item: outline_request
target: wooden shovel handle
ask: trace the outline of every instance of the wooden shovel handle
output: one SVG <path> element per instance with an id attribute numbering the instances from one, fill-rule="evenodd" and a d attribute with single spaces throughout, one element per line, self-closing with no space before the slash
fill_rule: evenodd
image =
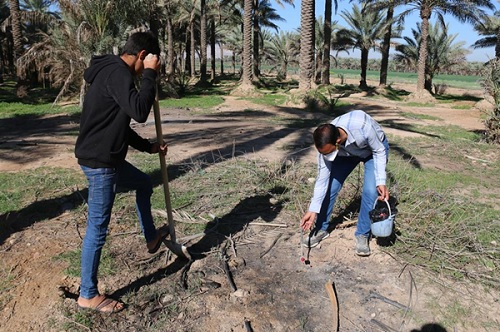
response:
<path id="1" fill-rule="evenodd" d="M 166 161 L 165 156 L 160 152 L 159 154 L 161 169 L 165 201 L 167 212 L 168 224 L 170 236 L 170 240 L 175 243 L 176 242 L 175 227 L 173 218 L 172 211 L 169 188 L 168 183 L 168 177 Z M 162 129 L 161 118 L 159 104 L 159 88 L 157 84 L 155 91 L 155 100 L 153 106 L 154 115 L 157 141 L 160 145 L 164 144 Z"/>

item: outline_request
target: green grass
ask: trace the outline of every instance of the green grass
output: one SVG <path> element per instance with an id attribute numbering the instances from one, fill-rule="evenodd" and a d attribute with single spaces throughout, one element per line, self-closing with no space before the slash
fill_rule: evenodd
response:
<path id="1" fill-rule="evenodd" d="M 485 153 L 494 153 L 496 147 L 477 142 L 477 135 L 455 127 L 428 126 L 420 128 L 423 132 L 439 134 L 439 137 L 416 138 L 408 139 L 391 137 L 391 144 L 405 147 L 405 157 L 393 152 L 388 168 L 394 181 L 391 185 L 398 194 L 400 203 L 397 224 L 400 234 L 395 246 L 391 249 L 399 256 L 414 264 L 423 266 L 427 269 L 459 279 L 469 278 L 487 283 L 494 279 L 498 279 L 498 261 L 500 254 L 494 251 L 491 243 L 499 232 L 498 213 L 495 208 L 498 195 L 484 195 L 498 186 L 500 167 L 499 162 L 482 165 L 463 157 L 464 153 L 481 156 Z"/>
<path id="2" fill-rule="evenodd" d="M 56 196 L 66 196 L 72 194 L 74 186 L 77 184 L 83 187 L 85 182 L 82 174 L 69 169 L 44 167 L 33 170 L 17 172 L 4 172 L 0 173 L 0 215 L 13 211 L 24 209 L 27 213 L 36 211 L 39 207 L 37 204 L 29 204 L 35 202 L 41 202 L 46 201 L 44 208 L 48 211 L 60 208 L 58 200 L 52 199 Z"/>
<path id="3" fill-rule="evenodd" d="M 273 93 L 267 93 L 269 94 L 264 94 L 264 96 L 257 98 L 242 98 L 243 100 L 247 100 L 253 103 L 261 105 L 273 106 L 277 106 L 281 105 L 285 102 L 287 98 L 285 94 Z"/>
<path id="4" fill-rule="evenodd" d="M 209 109 L 219 105 L 223 103 L 224 101 L 223 97 L 219 96 L 207 95 L 186 95 L 185 97 L 178 99 L 164 99 L 159 101 L 160 107 L 167 108 L 191 109 L 192 108 Z"/>
<path id="5" fill-rule="evenodd" d="M 67 276 L 73 277 L 77 278 L 80 277 L 81 267 L 81 249 L 76 249 L 78 250 L 64 252 L 53 258 L 56 260 L 60 260 L 65 262 L 69 265 L 64 271 Z M 105 244 L 101 254 L 98 276 L 102 277 L 115 274 L 117 270 L 114 257 Z"/>
<path id="6" fill-rule="evenodd" d="M 455 105 L 451 107 L 452 109 L 463 110 L 468 110 L 472 109 L 472 106 L 470 105 Z"/>
<path id="7" fill-rule="evenodd" d="M 470 89 L 481 89 L 480 80 L 481 78 L 476 76 L 456 75 L 436 75 L 433 80 L 433 84 L 445 84 L 451 87 Z M 417 73 L 392 72 L 388 72 L 387 81 L 389 85 L 393 83 L 403 83 L 416 84 L 417 80 Z M 330 71 L 332 77 L 336 77 L 341 74 L 344 78 L 352 80 L 352 79 L 359 80 L 360 70 L 340 69 L 335 68 Z M 378 82 L 380 77 L 380 71 L 367 70 L 367 80 Z"/>
<path id="8" fill-rule="evenodd" d="M 442 119 L 438 117 L 433 116 L 424 114 L 413 113 L 409 112 L 402 112 L 401 115 L 407 118 L 411 119 L 430 120 L 441 121 Z"/>
<path id="9" fill-rule="evenodd" d="M 18 102 L 0 102 L 0 119 L 10 118 L 20 116 L 38 116 L 52 114 L 61 114 L 59 113 L 75 114 L 79 112 L 78 107 L 63 108 L 59 106 L 52 106 L 52 104 L 39 104 L 35 105 L 31 104 L 26 104 Z"/>

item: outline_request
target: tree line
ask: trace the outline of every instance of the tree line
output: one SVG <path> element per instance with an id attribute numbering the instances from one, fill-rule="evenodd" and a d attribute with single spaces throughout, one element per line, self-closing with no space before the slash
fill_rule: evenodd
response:
<path id="1" fill-rule="evenodd" d="M 351 1 L 350 9 L 338 12 L 338 1 L 326 0 L 323 15 L 315 15 L 315 0 L 301 0 L 301 24 L 295 31 L 280 31 L 279 22 L 284 20 L 272 6 L 294 5 L 293 0 L 276 0 L 274 4 L 269 0 L 93 0 L 0 0 L 0 80 L 7 76 L 16 76 L 18 95 L 26 94 L 30 85 L 48 81 L 50 85 L 60 89 L 58 99 L 65 94 L 84 94 L 85 86 L 81 75 L 93 55 L 108 53 L 119 54 L 119 47 L 131 32 L 143 29 L 152 30 L 160 38 L 164 63 L 161 76 L 174 88 L 187 79 L 208 85 L 228 70 L 225 61 L 229 55 L 233 72 L 237 66 L 241 90 L 252 89 L 261 76 L 262 65 L 269 66 L 279 79 L 286 79 L 290 67 L 299 67 L 299 90 L 306 91 L 319 84 L 330 84 L 331 69 L 341 65 L 360 69 L 360 88 L 367 88 L 366 70 L 380 70 L 379 86 L 386 85 L 388 71 L 413 71 L 417 73 L 417 94 L 433 92 L 432 78 L 438 73 L 478 74 L 482 65 L 466 63 L 467 51 L 462 42 L 456 42 L 457 35 L 448 33 L 445 15 L 453 16 L 462 22 L 470 23 L 481 37 L 472 47 L 495 47 L 496 58 L 500 57 L 499 35 L 500 29 L 500 14 L 490 0 L 435 1 L 429 0 L 373 0 Z M 411 31 L 411 36 L 402 36 L 404 21 L 413 12 L 419 13 L 420 21 Z M 359 62 L 345 62 L 341 56 L 349 55 L 354 49 L 360 52 Z M 369 59 L 373 49 L 381 53 L 381 60 Z M 346 22 L 346 26 L 338 25 L 338 16 Z M 394 15 L 397 8 L 401 14 Z"/>

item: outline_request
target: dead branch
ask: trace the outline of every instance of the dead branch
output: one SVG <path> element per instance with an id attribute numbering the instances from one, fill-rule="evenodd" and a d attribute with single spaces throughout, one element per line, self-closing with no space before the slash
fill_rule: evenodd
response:
<path id="1" fill-rule="evenodd" d="M 353 221 L 343 222 L 339 224 L 337 224 L 335 228 L 340 229 L 347 228 L 357 224 L 357 220 Z"/>
<path id="2" fill-rule="evenodd" d="M 394 329 L 387 325 L 377 320 L 373 319 L 371 319 L 371 323 L 377 326 L 385 332 L 398 332 L 398 330 Z"/>
<path id="3" fill-rule="evenodd" d="M 378 299 L 384 302 L 394 306 L 400 309 L 407 310 L 409 310 L 409 307 L 406 306 L 390 299 L 373 291 L 370 291 L 368 298 Z"/>
<path id="4" fill-rule="evenodd" d="M 231 288 L 233 292 L 237 291 L 237 288 L 231 273 L 228 262 L 228 258 L 226 253 L 226 249 L 224 246 L 221 250 L 221 254 L 222 260 L 223 269 L 225 273 Z"/>
<path id="5" fill-rule="evenodd" d="M 281 227 L 285 228 L 289 226 L 285 224 L 264 223 L 258 222 L 250 222 L 249 225 L 252 226 L 262 226 L 277 227 Z"/>
<path id="6" fill-rule="evenodd" d="M 332 304 L 333 314 L 333 321 L 332 328 L 333 326 L 333 331 L 339 331 L 339 309 L 338 300 L 334 286 L 334 284 L 330 279 L 325 285 L 326 290 L 329 296 L 330 300 Z"/>
<path id="7" fill-rule="evenodd" d="M 265 251 L 260 254 L 260 258 L 264 258 L 262 257 L 265 256 L 274 246 L 282 235 L 282 233 L 279 233 L 275 238 L 271 244 Z"/>

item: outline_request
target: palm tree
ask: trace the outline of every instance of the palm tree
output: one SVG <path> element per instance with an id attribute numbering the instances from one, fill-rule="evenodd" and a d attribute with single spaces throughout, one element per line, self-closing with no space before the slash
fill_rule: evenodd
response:
<path id="1" fill-rule="evenodd" d="M 272 36 L 270 41 L 266 45 L 264 52 L 265 59 L 270 62 L 273 66 L 271 70 L 277 69 L 277 78 L 280 80 L 286 80 L 288 67 L 290 65 L 295 65 L 298 63 L 299 47 L 299 35 L 292 32 L 285 32 L 281 31 Z"/>
<path id="2" fill-rule="evenodd" d="M 447 31 L 448 25 L 443 29 L 439 23 L 429 25 L 427 43 L 428 48 L 425 71 L 425 89 L 431 93 L 433 86 L 432 81 L 435 75 L 441 71 L 446 70 L 455 66 L 462 66 L 466 64 L 466 55 L 470 52 L 462 46 L 466 44 L 463 42 L 454 43 L 458 34 L 448 35 Z M 409 67 L 416 68 L 419 60 L 419 50 L 422 45 L 421 25 L 417 23 L 417 29 L 412 29 L 413 39 L 407 37 L 403 37 L 407 44 L 401 44 L 396 47 L 397 52 L 394 57 L 394 61 L 403 63 Z"/>
<path id="3" fill-rule="evenodd" d="M 472 46 L 474 48 L 484 48 L 495 47 L 495 58 L 500 60 L 500 11 L 495 11 L 494 15 L 487 16 L 484 22 L 479 23 L 474 26 L 475 30 L 479 33 L 479 35 L 484 37 L 476 41 Z"/>
<path id="4" fill-rule="evenodd" d="M 435 13 L 439 22 L 444 26 L 445 24 L 444 14 L 450 14 L 461 22 L 469 22 L 474 24 L 480 22 L 486 13 L 480 8 L 483 7 L 492 10 L 496 8 L 490 0 L 442 0 L 438 1 L 434 0 L 414 0 L 405 2 L 410 8 L 401 13 L 403 17 L 413 11 L 419 11 L 421 22 L 422 43 L 419 49 L 419 57 L 417 69 L 417 89 L 415 97 L 420 98 L 425 94 L 425 70 L 427 55 L 427 39 L 429 32 L 429 23 L 432 13 Z"/>
<path id="5" fill-rule="evenodd" d="M 315 23 L 315 0 L 302 0 L 301 5 L 300 48 L 300 67 L 299 90 L 303 91 L 307 91 L 311 88 L 314 71 Z"/>
<path id="6" fill-rule="evenodd" d="M 393 35 L 392 29 L 395 22 L 394 12 L 397 7 L 406 4 L 408 0 L 361 0 L 361 2 L 368 5 L 366 10 L 381 11 L 386 11 L 386 30 L 384 35 L 382 44 L 380 48 L 381 58 L 380 73 L 379 86 L 384 87 L 387 83 L 387 75 L 388 71 L 390 46 Z M 400 23 L 404 23 L 404 15 L 398 15 L 397 19 Z M 397 36 L 402 31 L 401 26 L 399 24 Z"/>
<path id="7" fill-rule="evenodd" d="M 243 52 L 243 35 L 240 27 L 233 27 L 233 29 L 228 32 L 225 37 L 225 43 L 227 50 L 231 51 L 232 57 L 232 61 L 233 73 L 236 74 L 236 59 L 238 56 L 241 57 Z"/>
<path id="8" fill-rule="evenodd" d="M 225 74 L 224 73 L 224 50 L 226 46 L 226 40 L 228 36 L 233 32 L 236 27 L 240 27 L 240 31 L 239 35 L 241 35 L 241 31 L 242 21 L 241 11 L 237 9 L 238 3 L 240 1 L 225 0 L 221 1 L 217 7 L 215 16 L 219 17 L 218 18 L 218 30 L 216 35 L 221 55 L 220 61 L 221 75 Z M 240 43 L 239 48 L 242 48 L 242 43 Z"/>
<path id="9" fill-rule="evenodd" d="M 272 21 L 285 21 L 282 17 L 276 13 L 276 9 L 272 8 L 271 3 L 267 0 L 254 0 L 253 30 L 253 79 L 257 79 L 260 75 L 260 49 L 262 45 L 261 27 L 271 28 L 278 31 L 279 27 Z"/>
<path id="10" fill-rule="evenodd" d="M 196 22 L 199 21 L 199 12 L 197 6 L 198 0 L 192 0 L 188 1 L 187 0 L 179 2 L 179 21 L 185 23 L 186 28 L 185 48 L 186 52 L 185 69 L 193 79 L 196 74 L 195 64 L 196 46 L 196 37 L 197 27 Z"/>
<path id="11" fill-rule="evenodd" d="M 323 63 L 324 52 L 323 48 L 325 44 L 324 28 L 325 24 L 321 15 L 315 21 L 315 71 L 314 80 L 315 84 L 321 84 L 322 69 Z M 329 57 L 329 53 L 327 56 Z"/>
<path id="12" fill-rule="evenodd" d="M 345 41 L 349 41 L 345 44 L 351 45 L 352 48 L 360 49 L 361 53 L 361 78 L 359 87 L 363 89 L 367 89 L 366 75 L 367 71 L 369 51 L 373 48 L 377 48 L 379 39 L 381 40 L 386 30 L 386 24 L 380 11 L 374 11 L 364 10 L 356 5 L 354 5 L 352 9 L 352 13 L 344 10 L 341 15 L 349 26 L 351 29 L 342 29 L 339 33 Z"/>

